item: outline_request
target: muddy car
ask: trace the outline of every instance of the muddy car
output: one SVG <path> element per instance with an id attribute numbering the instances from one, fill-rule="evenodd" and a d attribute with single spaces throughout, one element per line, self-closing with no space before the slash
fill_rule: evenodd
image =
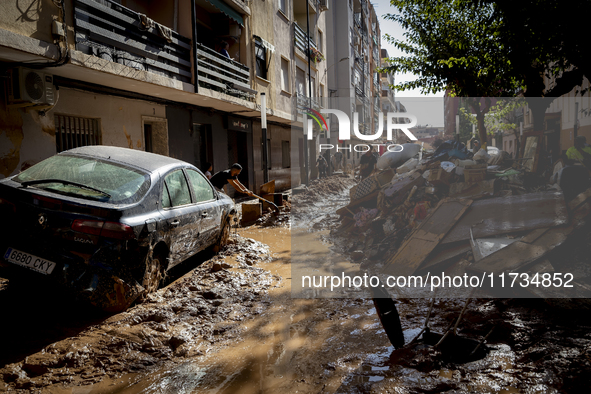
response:
<path id="1" fill-rule="evenodd" d="M 113 311 L 125 309 L 138 297 L 143 297 L 158 288 L 167 271 L 207 247 L 220 248 L 227 240 L 231 218 L 235 211 L 233 201 L 226 195 L 217 191 L 200 171 L 191 164 L 165 156 L 120 147 L 90 146 L 65 151 L 49 158 L 12 177 L 0 181 L 0 264 L 9 278 L 20 278 L 34 275 L 59 282 L 103 309 Z"/>

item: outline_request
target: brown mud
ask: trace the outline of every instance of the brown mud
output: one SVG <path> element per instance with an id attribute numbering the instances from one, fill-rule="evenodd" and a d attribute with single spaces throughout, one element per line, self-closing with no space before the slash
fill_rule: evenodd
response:
<path id="1" fill-rule="evenodd" d="M 291 224 L 305 222 L 312 241 L 326 245 L 330 240 L 326 233 L 338 223 L 332 211 L 348 199 L 347 190 L 355 181 L 342 177 L 292 197 L 292 215 L 266 216 L 258 225 L 239 230 L 226 250 L 181 274 L 171 284 L 155 293 L 145 302 L 115 316 L 94 318 L 79 305 L 60 305 L 49 310 L 64 310 L 54 317 L 61 323 L 52 322 L 50 312 L 34 318 L 43 308 L 37 306 L 29 311 L 15 300 L 15 307 L 7 308 L 10 298 L 2 299 L 0 314 L 21 328 L 33 325 L 39 334 L 36 340 L 33 328 L 19 338 L 25 347 L 19 352 L 11 351 L 0 365 L 0 391 L 82 394 L 109 393 L 277 393 L 576 393 L 587 392 L 591 384 L 591 318 L 588 313 L 557 308 L 537 300 L 472 300 L 459 327 L 458 336 L 479 341 L 494 327 L 486 343 L 487 351 L 483 358 L 464 363 L 454 361 L 454 356 L 464 349 L 443 347 L 438 349 L 419 343 L 396 350 L 391 346 L 370 299 L 298 299 L 291 296 Z M 422 329 L 429 304 L 428 300 L 397 300 L 406 344 Z M 432 332 L 443 332 L 459 314 L 466 300 L 438 299 L 435 303 L 429 326 Z M 335 193 L 323 206 L 307 193 Z M 3 330 L 0 346 L 10 343 L 10 335 L 18 332 Z M 40 299 L 47 303 L 58 302 L 41 294 Z"/>

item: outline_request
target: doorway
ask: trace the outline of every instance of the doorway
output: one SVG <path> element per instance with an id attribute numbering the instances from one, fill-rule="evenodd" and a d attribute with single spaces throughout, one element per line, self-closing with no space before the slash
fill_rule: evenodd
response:
<path id="1" fill-rule="evenodd" d="M 205 173 L 208 168 L 204 168 L 206 163 L 213 163 L 213 149 L 211 125 L 207 124 L 203 124 L 193 123 L 193 128 L 192 132 L 194 147 L 194 160 L 195 166 Z M 225 169 L 226 168 L 213 168 L 212 174 Z"/>
<path id="2" fill-rule="evenodd" d="M 242 166 L 242 170 L 238 178 L 239 181 L 250 190 L 251 186 L 249 183 L 249 175 L 248 146 L 248 133 L 232 130 L 228 130 L 228 167 L 229 169 L 233 163 L 238 163 Z"/>

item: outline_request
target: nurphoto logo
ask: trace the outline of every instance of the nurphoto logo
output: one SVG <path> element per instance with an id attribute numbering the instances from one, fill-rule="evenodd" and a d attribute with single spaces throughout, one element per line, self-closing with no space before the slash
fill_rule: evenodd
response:
<path id="1" fill-rule="evenodd" d="M 338 123 L 338 141 L 345 141 L 351 139 L 351 124 L 353 127 L 353 132 L 356 138 L 365 141 L 375 141 L 382 137 L 384 129 L 384 116 L 378 116 L 378 126 L 377 131 L 373 134 L 364 134 L 359 129 L 359 116 L 358 112 L 353 112 L 353 123 L 346 113 L 340 110 L 332 109 L 320 109 L 320 112 L 310 108 L 306 108 L 304 127 L 304 131 L 308 140 L 313 140 L 313 133 L 305 131 L 312 129 L 314 119 L 321 129 L 323 127 L 330 132 L 326 119 L 321 114 L 332 114 L 336 116 Z M 412 141 L 418 140 L 409 129 L 417 125 L 417 116 L 405 113 L 386 112 L 386 140 L 392 142 L 393 130 L 400 130 Z M 370 150 L 370 145 L 377 146 L 385 145 L 389 152 L 401 151 L 403 149 L 401 145 L 397 144 L 355 144 L 357 145 L 344 147 L 336 146 L 337 150 L 353 150 L 357 152 L 366 152 Z M 320 150 L 329 150 L 336 147 L 331 144 L 320 144 Z M 401 120 L 410 120 L 410 123 L 397 123 Z"/>

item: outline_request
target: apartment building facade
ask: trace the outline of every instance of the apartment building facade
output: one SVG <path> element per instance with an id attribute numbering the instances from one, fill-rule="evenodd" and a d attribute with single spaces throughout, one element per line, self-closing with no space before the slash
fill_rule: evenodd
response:
<path id="1" fill-rule="evenodd" d="M 223 170 L 236 161 L 243 165 L 240 181 L 255 191 L 264 182 L 265 165 L 270 179 L 276 179 L 277 189 L 284 189 L 299 185 L 301 177 L 292 177 L 292 166 L 300 167 L 303 148 L 291 140 L 291 128 L 296 118 L 291 99 L 297 91 L 297 70 L 305 64 L 310 51 L 297 49 L 296 25 L 307 7 L 313 16 L 310 20 L 315 45 L 325 46 L 325 25 L 320 2 L 303 0 L 252 2 L 240 0 L 178 0 L 163 2 L 140 0 L 41 0 L 38 7 L 23 8 L 15 4 L 5 5 L 0 20 L 0 69 L 3 81 L 0 110 L 1 129 L 0 177 L 10 176 L 58 152 L 82 145 L 103 144 L 145 150 L 178 158 L 202 167 L 211 162 L 215 171 Z M 261 139 L 261 92 L 267 97 L 267 142 Z M 326 90 L 317 81 L 313 94 L 326 96 Z M 318 80 L 324 64 L 314 66 L 313 78 Z M 263 163 L 262 149 L 266 146 L 270 153 L 267 163 Z"/>
<path id="2" fill-rule="evenodd" d="M 333 7 L 327 13 L 327 27 L 331 35 L 327 52 L 328 76 L 327 75 L 329 96 L 327 102 L 328 107 L 340 110 L 348 114 L 359 113 L 359 131 L 363 134 L 375 134 L 378 127 L 381 107 L 381 95 L 382 85 L 380 75 L 376 70 L 380 67 L 381 59 L 381 32 L 379 22 L 372 4 L 366 0 L 349 0 L 341 3 L 339 7 Z M 364 153 L 346 149 L 343 151 L 346 162 L 353 166 L 359 163 L 359 157 Z M 333 135 L 330 140 L 332 145 L 339 145 L 343 148 L 367 142 L 352 136 L 352 141 L 337 143 L 337 136 Z M 332 135 L 339 130 L 336 126 L 331 126 Z M 328 136 L 322 142 L 328 144 Z M 330 153 L 335 154 L 336 147 Z M 333 118 L 332 125 L 336 123 Z"/>

